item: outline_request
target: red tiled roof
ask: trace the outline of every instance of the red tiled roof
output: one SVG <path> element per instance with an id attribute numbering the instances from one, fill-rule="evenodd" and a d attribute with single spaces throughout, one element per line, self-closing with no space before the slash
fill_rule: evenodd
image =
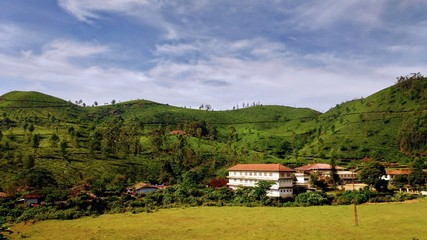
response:
<path id="1" fill-rule="evenodd" d="M 284 172 L 294 172 L 294 170 L 280 164 L 238 164 L 228 169 L 228 171 L 257 171 Z"/>
<path id="2" fill-rule="evenodd" d="M 412 172 L 411 171 L 410 169 L 389 169 L 391 170 L 386 170 L 386 174 L 389 175 L 408 175 Z M 427 170 L 426 169 L 422 169 L 424 170 L 422 171 L 427 173 Z"/>
<path id="3" fill-rule="evenodd" d="M 144 183 L 145 182 L 141 182 L 136 184 L 132 187 L 135 189 L 150 188 L 157 188 L 157 187 L 150 184 Z"/>
<path id="4" fill-rule="evenodd" d="M 409 175 L 410 173 L 410 169 L 394 169 L 392 170 L 386 170 L 386 174 L 389 175 Z"/>
<path id="5" fill-rule="evenodd" d="M 333 167 L 329 164 L 323 163 L 313 163 L 315 164 L 310 164 L 303 166 L 295 168 L 295 170 L 303 171 L 318 170 L 331 170 L 332 168 Z M 344 169 L 344 168 L 337 166 L 336 167 L 337 170 L 341 170 Z"/>
<path id="6" fill-rule="evenodd" d="M 186 132 L 181 130 L 173 130 L 169 132 L 171 133 L 169 134 L 174 135 L 186 135 Z"/>
<path id="7" fill-rule="evenodd" d="M 31 194 L 27 194 L 22 197 L 25 199 L 30 199 L 41 198 L 45 196 L 35 193 L 29 193 Z"/>
<path id="8" fill-rule="evenodd" d="M 5 192 L 0 192 L 0 198 L 8 198 L 9 196 L 9 194 Z"/>

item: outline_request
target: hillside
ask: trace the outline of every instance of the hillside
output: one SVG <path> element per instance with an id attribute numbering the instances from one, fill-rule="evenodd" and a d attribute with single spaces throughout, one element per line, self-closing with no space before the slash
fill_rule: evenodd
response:
<path id="1" fill-rule="evenodd" d="M 340 104 L 323 114 L 317 119 L 318 123 L 316 138 L 303 148 L 307 152 L 315 148 L 320 156 L 327 156 L 339 159 L 360 159 L 364 157 L 370 157 L 389 162 L 395 162 L 406 163 L 410 162 L 412 157 L 427 155 L 426 141 L 427 137 L 426 124 L 427 114 L 427 78 L 409 78 L 363 99 L 358 99 Z"/>
<path id="2" fill-rule="evenodd" d="M 323 114 L 310 109 L 279 106 L 254 106 L 237 110 L 219 111 L 209 111 L 175 107 L 146 100 L 138 100 L 103 106 L 83 107 L 55 97 L 36 92 L 10 92 L 0 97 L 0 150 L 0 169 L 2 173 L 0 188 L 8 189 L 30 184 L 18 181 L 19 177 L 34 169 L 46 169 L 54 175 L 58 185 L 73 186 L 84 183 L 101 183 L 105 186 L 113 186 L 119 182 L 148 181 L 154 183 L 173 183 L 179 181 L 183 174 L 192 172 L 202 179 L 225 176 L 225 169 L 236 162 L 277 162 L 293 167 L 309 162 L 326 162 L 333 158 L 341 165 L 347 165 L 366 157 L 374 158 L 387 162 L 407 164 L 417 157 L 425 157 L 427 153 L 427 79 L 420 75 L 401 78 L 397 84 L 365 98 L 342 103 Z"/>

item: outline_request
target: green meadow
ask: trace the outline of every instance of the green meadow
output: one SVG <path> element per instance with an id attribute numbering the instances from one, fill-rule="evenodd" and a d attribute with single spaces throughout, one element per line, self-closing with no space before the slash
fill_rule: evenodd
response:
<path id="1" fill-rule="evenodd" d="M 12 227 L 13 232 L 12 239 L 109 239 L 206 239 L 344 239 L 348 240 L 355 239 L 427 239 L 427 203 L 426 199 L 413 202 L 380 204 L 367 204 L 357 206 L 359 225 L 355 227 L 353 206 L 289 207 L 284 208 L 268 207 L 203 207 L 172 209 L 165 209 L 152 213 L 130 214 L 108 214 L 97 217 L 88 217 L 75 220 L 57 221 L 44 221 L 33 223 L 20 223 Z"/>

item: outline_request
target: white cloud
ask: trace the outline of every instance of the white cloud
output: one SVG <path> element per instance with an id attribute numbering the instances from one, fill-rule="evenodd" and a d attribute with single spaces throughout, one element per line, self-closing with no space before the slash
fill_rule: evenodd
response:
<path id="1" fill-rule="evenodd" d="M 237 103 L 259 101 L 264 104 L 277 104 L 302 107 L 310 107 L 319 110 L 325 110 L 343 101 L 370 94 L 393 83 L 394 77 L 403 74 L 396 71 L 374 69 L 361 59 L 345 59 L 329 54 L 313 54 L 300 56 L 292 53 L 282 44 L 261 39 L 230 41 L 225 41 L 209 40 L 193 44 L 157 45 L 157 61 L 155 66 L 146 70 L 132 70 L 121 67 L 106 67 L 98 64 L 82 65 L 72 59 L 89 59 L 100 54 L 115 54 L 109 47 L 99 44 L 61 39 L 47 43 L 39 54 L 24 52 L 19 56 L 0 55 L 0 79 L 16 79 L 27 81 L 32 88 L 67 99 L 82 99 L 89 104 L 94 101 L 109 102 L 113 99 L 125 101 L 131 99 L 142 98 L 180 106 L 197 106 L 203 103 L 209 103 L 216 109 L 229 109 Z M 186 56 L 189 50 L 196 54 L 205 53 L 204 57 L 196 58 L 192 61 L 174 61 L 173 57 Z M 308 66 L 304 64 L 308 59 L 313 62 L 323 64 L 328 67 Z M 358 70 L 364 68 L 364 73 Z"/>
<path id="2" fill-rule="evenodd" d="M 37 38 L 36 34 L 30 31 L 26 30 L 25 30 L 14 24 L 10 23 L 0 23 L 0 51 L 10 51 L 24 46 L 29 42 Z M 29 38 L 31 35 L 31 39 Z"/>
<path id="3" fill-rule="evenodd" d="M 324 1 L 308 1 L 293 8 L 281 7 L 281 11 L 290 18 L 286 18 L 286 25 L 289 27 L 294 27 L 305 30 L 315 30 L 326 29 L 332 24 L 341 24 L 344 22 L 351 22 L 361 24 L 366 27 L 372 27 L 382 25 L 382 21 L 380 17 L 383 10 L 385 1 L 381 0 L 371 0 L 367 1 L 351 0 L 341 1 L 328 0 Z"/>
<path id="4" fill-rule="evenodd" d="M 58 3 L 60 7 L 61 7 L 81 21 L 88 22 L 101 17 L 96 13 L 101 11 L 114 12 L 128 13 L 137 7 L 146 5 L 151 1 L 147 0 L 59 0 Z"/>
<path id="5" fill-rule="evenodd" d="M 101 18 L 100 12 L 115 13 L 130 16 L 143 22 L 164 32 L 164 38 L 169 39 L 176 39 L 180 36 L 179 32 L 180 28 L 172 22 L 166 20 L 162 12 L 162 7 L 169 1 L 155 0 L 58 0 L 58 5 L 79 20 L 88 23 L 93 23 L 94 20 Z"/>
<path id="6" fill-rule="evenodd" d="M 278 104 L 313 108 L 325 110 L 343 101 L 370 94 L 394 83 L 396 77 L 427 68 L 422 58 L 426 51 L 422 41 L 426 38 L 425 22 L 419 22 L 408 28 L 402 22 L 392 26 L 382 17 L 384 12 L 384 1 L 313 1 L 288 5 L 282 1 L 263 2 L 191 0 L 182 1 L 150 0 L 59 0 L 59 5 L 81 22 L 71 21 L 78 27 L 97 28 L 96 22 L 105 20 L 101 26 L 107 28 L 110 20 L 117 20 L 121 25 L 133 21 L 128 27 L 136 31 L 147 31 L 148 38 L 155 40 L 134 39 L 129 35 L 126 43 L 114 39 L 124 38 L 113 31 L 107 36 L 97 36 L 96 41 L 88 38 L 91 34 L 75 34 L 75 40 L 66 39 L 71 34 L 54 35 L 40 48 L 21 48 L 20 55 L 0 53 L 0 81 L 21 81 L 20 86 L 30 90 L 38 90 L 67 99 L 82 99 L 89 103 L 94 101 L 103 102 L 141 98 L 182 106 L 198 106 L 202 103 L 208 103 L 217 109 L 230 108 L 237 103 L 259 101 L 264 104 Z M 332 38 L 318 39 L 315 33 L 320 31 L 324 37 L 339 29 L 335 25 L 340 27 L 357 26 L 350 31 L 356 36 L 361 31 L 378 28 L 403 37 L 381 43 L 373 34 L 359 39 L 337 39 L 349 44 L 336 51 L 337 40 Z M 12 44 L 27 33 L 14 25 L 0 24 L 0 43 Z M 247 26 L 243 34 L 232 32 L 238 28 L 227 28 L 239 20 L 240 14 L 244 15 L 244 20 L 233 26 Z M 266 16 L 267 21 L 252 15 L 252 8 L 274 14 Z M 270 30 L 260 33 L 253 25 L 259 18 L 262 27 Z M 139 69 L 138 57 L 145 55 L 148 64 Z M 349 43 L 359 42 L 368 49 L 365 53 Z M 306 32 L 310 32 L 307 38 L 316 44 L 305 44 L 304 39 Z M 137 41 L 145 42 L 137 47 L 130 44 Z M 277 22 L 284 19 L 285 24 L 280 29 Z M 164 35 L 159 38 L 159 32 L 152 33 L 152 26 Z M 140 52 L 137 48 L 143 45 L 147 48 Z M 411 56 L 418 56 L 414 60 L 406 61 Z M 302 39 L 300 42 L 288 39 Z M 292 7 L 283 10 L 286 5 Z"/>

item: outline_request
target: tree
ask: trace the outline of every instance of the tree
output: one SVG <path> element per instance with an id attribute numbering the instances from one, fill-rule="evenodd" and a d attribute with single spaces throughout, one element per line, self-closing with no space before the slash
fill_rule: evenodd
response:
<path id="1" fill-rule="evenodd" d="M 332 157 L 330 161 L 331 168 L 331 172 L 330 174 L 332 183 L 335 187 L 340 181 L 340 178 L 337 172 L 336 166 L 335 159 Z"/>
<path id="2" fill-rule="evenodd" d="M 58 186 L 56 179 L 52 173 L 48 170 L 43 168 L 38 168 L 34 167 L 36 168 L 26 169 L 23 170 L 15 176 L 15 180 L 16 180 L 19 186 L 32 187 L 36 189 L 42 189 L 51 187 L 55 187 L 54 188 Z"/>
<path id="3" fill-rule="evenodd" d="M 36 152 L 40 145 L 41 139 L 41 138 L 40 134 L 35 134 L 32 136 L 31 143 L 32 147 L 34 150 L 34 157 L 36 154 Z"/>
<path id="4" fill-rule="evenodd" d="M 68 152 L 67 150 L 68 146 L 68 142 L 65 140 L 64 140 L 60 142 L 60 155 L 61 153 L 62 160 L 68 160 Z"/>
<path id="5" fill-rule="evenodd" d="M 58 146 L 58 142 L 60 141 L 59 137 L 55 132 L 54 135 L 53 133 L 49 139 L 49 141 L 52 147 L 55 148 Z"/>
<path id="6" fill-rule="evenodd" d="M 406 175 L 400 174 L 402 175 L 398 175 L 394 176 L 392 180 L 391 179 L 391 184 L 397 188 L 403 188 L 407 183 L 408 185 L 408 177 Z"/>
<path id="7" fill-rule="evenodd" d="M 113 99 L 111 102 L 112 105 L 115 105 L 116 102 L 117 101 Z"/>
<path id="8" fill-rule="evenodd" d="M 423 160 L 421 159 L 415 159 L 413 163 L 411 165 L 411 171 L 409 175 L 408 176 L 408 181 L 411 186 L 415 188 L 419 188 L 425 186 L 426 181 L 427 177 L 427 172 L 426 174 L 423 170 L 425 166 L 425 164 Z"/>
<path id="9" fill-rule="evenodd" d="M 23 162 L 24 168 L 29 169 L 33 168 L 35 164 L 35 159 L 34 155 L 28 154 L 28 156 L 27 154 L 23 160 Z"/>
<path id="10" fill-rule="evenodd" d="M 254 195 L 256 200 L 263 202 L 265 202 L 266 198 L 268 198 L 267 195 L 268 191 L 273 184 L 273 182 L 269 181 L 260 181 L 256 183 L 256 187 L 254 189 Z"/>
<path id="11" fill-rule="evenodd" d="M 94 103 L 95 106 L 98 106 L 98 102 L 96 100 Z"/>
<path id="12" fill-rule="evenodd" d="M 375 188 L 377 191 L 382 192 L 387 190 L 387 183 L 382 177 L 386 175 L 385 168 L 382 164 L 376 161 L 373 161 L 368 163 L 361 169 L 360 174 L 360 180 L 370 186 Z"/>
<path id="13" fill-rule="evenodd" d="M 35 128 L 33 124 L 31 123 L 28 127 L 28 129 L 30 132 L 31 134 L 35 129 Z"/>

